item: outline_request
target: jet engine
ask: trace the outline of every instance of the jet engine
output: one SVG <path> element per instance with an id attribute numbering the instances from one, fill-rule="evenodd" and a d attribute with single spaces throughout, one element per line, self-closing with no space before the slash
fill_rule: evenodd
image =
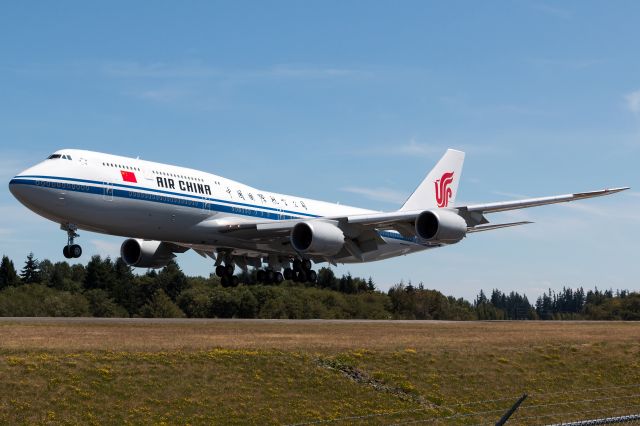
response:
<path id="1" fill-rule="evenodd" d="M 464 219 L 454 212 L 447 210 L 427 210 L 418 215 L 415 222 L 415 228 L 417 236 L 426 241 L 435 242 L 445 244 L 450 244 L 457 243 L 465 237 L 467 230 L 467 225 Z"/>
<path id="2" fill-rule="evenodd" d="M 290 236 L 290 241 L 294 249 L 302 253 L 307 253 L 313 255 L 333 256 L 340 252 L 344 245 L 345 237 L 343 231 L 332 223 L 320 221 L 310 221 L 306 222 L 300 222 L 293 227 Z"/>
<path id="3" fill-rule="evenodd" d="M 166 243 L 158 241 L 134 239 L 126 239 L 121 246 L 120 253 L 123 260 L 130 266 L 148 268 L 160 268 L 166 266 L 175 256 L 174 252 L 170 249 L 170 245 Z"/>

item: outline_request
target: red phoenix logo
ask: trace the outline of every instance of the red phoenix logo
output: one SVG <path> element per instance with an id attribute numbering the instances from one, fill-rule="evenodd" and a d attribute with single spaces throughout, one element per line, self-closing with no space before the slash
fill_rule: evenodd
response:
<path id="1" fill-rule="evenodd" d="M 450 199 L 452 195 L 452 191 L 450 187 L 449 187 L 453 181 L 454 172 L 445 172 L 440 178 L 434 182 L 435 188 L 435 194 L 437 206 L 441 208 L 443 207 L 447 207 Z"/>

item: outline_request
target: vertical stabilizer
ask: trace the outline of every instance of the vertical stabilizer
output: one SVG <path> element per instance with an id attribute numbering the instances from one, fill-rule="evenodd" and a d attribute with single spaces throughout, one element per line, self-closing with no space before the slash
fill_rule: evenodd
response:
<path id="1" fill-rule="evenodd" d="M 464 152 L 452 149 L 448 149 L 444 155 L 404 204 L 400 210 L 405 211 L 453 207 L 461 175 L 465 154 Z"/>

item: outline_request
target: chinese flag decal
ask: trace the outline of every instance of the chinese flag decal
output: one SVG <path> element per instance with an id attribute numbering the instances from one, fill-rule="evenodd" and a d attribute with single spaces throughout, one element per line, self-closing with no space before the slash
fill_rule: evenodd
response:
<path id="1" fill-rule="evenodd" d="M 128 182 L 137 183 L 137 179 L 136 178 L 135 173 L 128 171 L 121 170 L 121 173 L 123 181 Z"/>

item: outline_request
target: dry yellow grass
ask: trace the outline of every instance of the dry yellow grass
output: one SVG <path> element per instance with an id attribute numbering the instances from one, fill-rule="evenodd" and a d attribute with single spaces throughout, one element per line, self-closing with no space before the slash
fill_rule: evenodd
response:
<path id="1" fill-rule="evenodd" d="M 335 419 L 330 424 L 388 424 L 410 422 L 449 424 L 493 423 L 522 392 L 531 394 L 511 424 L 535 424 L 640 411 L 640 323 L 584 322 L 446 322 L 139 320 L 45 319 L 0 319 L 0 424 L 284 424 Z"/>
<path id="2" fill-rule="evenodd" d="M 294 350 L 342 351 L 357 348 L 377 350 L 395 350 L 409 347 L 422 350 L 448 350 L 471 349 L 478 345 L 492 347 L 498 350 L 557 343 L 577 345 L 599 343 L 634 343 L 640 340 L 640 323 L 622 322 L 494 322 L 400 321 L 355 321 L 221 320 L 72 319 L 35 319 L 0 320 L 0 349 L 38 349 L 75 351 L 116 349 L 130 351 L 197 350 L 215 347 Z"/>

